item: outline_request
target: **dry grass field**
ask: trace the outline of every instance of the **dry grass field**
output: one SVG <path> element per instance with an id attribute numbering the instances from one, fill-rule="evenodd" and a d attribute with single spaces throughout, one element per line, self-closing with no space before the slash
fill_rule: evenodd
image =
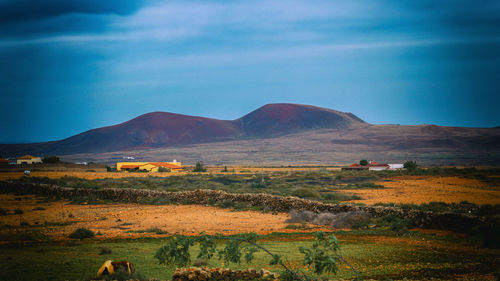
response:
<path id="1" fill-rule="evenodd" d="M 196 205 L 150 205 L 126 204 L 80 205 L 70 204 L 66 201 L 60 201 L 44 202 L 43 198 L 39 198 L 32 196 L 19 196 L 0 194 L 0 206 L 13 214 L 15 209 L 22 210 L 22 214 L 4 216 L 0 216 L 0 224 L 14 226 L 24 225 L 23 230 L 36 229 L 55 240 L 61 240 L 68 239 L 68 235 L 77 228 L 83 227 L 102 234 L 103 238 L 109 239 L 120 238 L 159 237 L 174 234 L 195 235 L 205 230 L 209 234 L 221 233 L 227 235 L 249 232 L 255 232 L 261 234 L 267 234 L 273 232 L 292 232 L 297 231 L 285 228 L 288 224 L 284 221 L 290 217 L 285 213 L 272 214 L 252 211 L 240 211 L 236 212 L 226 209 Z M 11 233 L 21 230 L 17 228 L 4 228 L 0 233 Z M 310 231 L 318 231 L 323 228 L 311 227 Z"/>
<path id="2" fill-rule="evenodd" d="M 500 204 L 500 186 L 493 186 L 476 179 L 470 179 L 459 177 L 427 176 L 403 176 L 393 178 L 389 181 L 380 181 L 375 183 L 385 186 L 381 189 L 345 190 L 358 195 L 363 199 L 351 201 L 357 203 L 373 204 L 378 203 L 403 203 L 420 204 L 432 202 L 458 203 L 462 201 L 467 201 L 478 205 L 491 204 Z"/>

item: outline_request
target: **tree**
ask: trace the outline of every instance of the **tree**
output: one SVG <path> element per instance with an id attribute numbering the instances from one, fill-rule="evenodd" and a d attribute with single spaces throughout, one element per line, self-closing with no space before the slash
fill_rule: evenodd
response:
<path id="1" fill-rule="evenodd" d="M 408 170 L 411 171 L 415 170 L 417 167 L 418 166 L 416 162 L 414 161 L 407 161 L 405 162 L 403 167 Z"/>
<path id="2" fill-rule="evenodd" d="M 199 161 L 197 162 L 196 163 L 195 168 L 191 171 L 196 172 L 206 172 L 206 168 L 204 168 L 203 163 Z"/>
<path id="3" fill-rule="evenodd" d="M 253 233 L 241 234 L 237 236 L 226 237 L 219 234 L 215 236 L 209 236 L 202 232 L 198 237 L 178 235 L 174 235 L 168 240 L 166 245 L 157 250 L 155 257 L 162 264 L 183 267 L 187 266 L 191 261 L 190 248 L 197 242 L 199 245 L 198 259 L 211 259 L 214 255 L 225 264 L 232 263 L 240 264 L 243 257 L 246 263 L 250 263 L 254 258 L 254 254 L 259 251 L 263 251 L 270 256 L 269 265 L 279 265 L 285 269 L 282 275 L 288 276 L 287 280 L 314 280 L 304 272 L 291 269 L 287 262 L 283 261 L 280 255 L 271 253 L 271 252 L 257 243 L 258 234 Z M 321 232 L 314 233 L 315 241 L 311 248 L 300 247 L 300 252 L 304 255 L 303 264 L 314 269 L 314 274 L 331 273 L 336 273 L 338 269 L 338 262 L 344 262 L 356 275 L 356 280 L 361 280 L 361 276 L 338 252 L 340 248 L 337 238 L 332 234 Z M 216 240 L 227 240 L 223 249 L 217 250 Z"/>
<path id="4" fill-rule="evenodd" d="M 45 156 L 42 160 L 43 163 L 58 163 L 60 162 L 60 158 L 56 156 L 47 156 L 46 158 Z"/>
<path id="5" fill-rule="evenodd" d="M 368 161 L 365 159 L 364 159 L 360 161 L 359 164 L 364 166 L 368 165 Z"/>

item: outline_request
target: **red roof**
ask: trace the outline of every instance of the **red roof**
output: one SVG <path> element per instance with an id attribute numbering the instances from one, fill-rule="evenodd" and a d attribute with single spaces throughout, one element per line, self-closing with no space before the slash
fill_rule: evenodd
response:
<path id="1" fill-rule="evenodd" d="M 367 166 L 372 167 L 381 167 L 390 166 L 387 164 L 381 164 L 374 162 L 373 162 Z"/>
<path id="2" fill-rule="evenodd" d="M 31 155 L 25 155 L 18 158 L 19 159 L 30 159 L 39 158 Z"/>
<path id="3" fill-rule="evenodd" d="M 5 159 L 0 158 L 0 163 L 7 163 L 10 161 Z"/>

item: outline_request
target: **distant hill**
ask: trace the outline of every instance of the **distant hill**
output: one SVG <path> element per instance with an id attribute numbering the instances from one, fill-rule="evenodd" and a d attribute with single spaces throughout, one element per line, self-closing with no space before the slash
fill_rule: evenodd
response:
<path id="1" fill-rule="evenodd" d="M 341 129 L 349 128 L 353 124 L 366 123 L 351 113 L 346 113 L 324 108 L 306 105 L 284 104 L 268 104 L 234 121 L 242 130 L 246 136 L 252 136 L 269 137 L 307 130 L 326 128 Z"/>
<path id="2" fill-rule="evenodd" d="M 303 131 L 323 128 L 336 129 L 345 129 L 357 124 L 365 123 L 353 114 L 308 105 L 288 104 L 268 104 L 238 119 L 229 121 L 164 112 L 154 112 L 145 114 L 123 123 L 117 125 L 93 129 L 62 140 L 42 143 L 22 144 L 8 144 L 0 145 L 0 150 L 4 156 L 17 156 L 28 153 L 35 154 L 55 154 L 59 155 L 83 153 L 93 153 L 175 146 L 190 144 L 254 138 L 269 138 Z"/>

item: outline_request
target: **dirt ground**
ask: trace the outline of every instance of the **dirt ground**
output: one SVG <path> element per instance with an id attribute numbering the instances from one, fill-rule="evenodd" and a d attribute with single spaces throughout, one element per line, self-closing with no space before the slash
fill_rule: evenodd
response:
<path id="1" fill-rule="evenodd" d="M 434 201 L 439 201 L 447 203 L 466 201 L 480 205 L 485 204 L 500 204 L 500 186 L 492 186 L 476 179 L 469 179 L 458 177 L 418 176 L 391 177 L 391 181 L 380 181 L 375 183 L 385 186 L 381 189 L 368 189 L 346 190 L 348 192 L 356 194 L 362 197 L 362 200 L 355 200 L 350 202 L 359 202 L 367 204 L 382 203 L 410 203 L 417 204 L 428 203 Z"/>
<path id="2" fill-rule="evenodd" d="M 294 230 L 284 228 L 289 224 L 284 221 L 290 217 L 287 213 L 270 214 L 251 211 L 235 211 L 206 206 L 192 205 L 161 205 L 117 204 L 95 205 L 72 205 L 65 201 L 43 202 L 43 198 L 32 196 L 17 196 L 2 194 L 0 198 L 0 207 L 9 210 L 10 215 L 0 216 L 0 224 L 4 226 L 0 232 L 12 232 L 35 229 L 56 240 L 66 239 L 69 234 L 77 228 L 84 227 L 100 233 L 103 239 L 116 238 L 155 237 L 167 235 L 150 232 L 143 232 L 149 229 L 158 228 L 171 234 L 176 233 L 188 235 L 195 234 L 205 231 L 209 234 L 221 233 L 225 235 L 247 232 L 255 232 L 261 234 L 265 234 L 273 232 L 304 232 L 304 230 Z M 15 209 L 23 210 L 23 214 L 13 214 Z M 311 227 L 308 231 L 318 231 L 323 228 Z M 54 223 L 67 224 L 54 227 Z M 142 233 L 133 233 L 133 231 L 142 231 Z M 28 223 L 23 228 L 19 225 Z M 44 210 L 36 210 L 37 207 Z"/>

